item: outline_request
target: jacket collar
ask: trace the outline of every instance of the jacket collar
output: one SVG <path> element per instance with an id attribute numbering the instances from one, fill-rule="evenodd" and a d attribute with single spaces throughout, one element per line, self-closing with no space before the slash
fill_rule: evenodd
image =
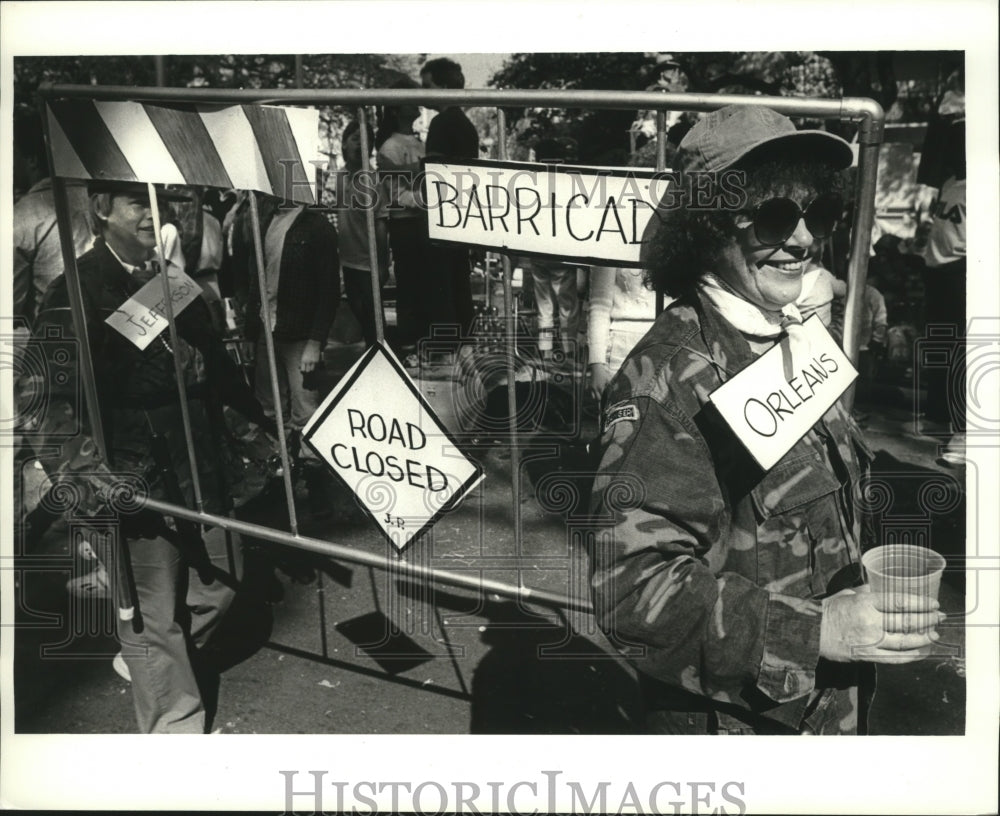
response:
<path id="1" fill-rule="evenodd" d="M 747 341 L 738 330 L 724 318 L 718 308 L 699 292 L 695 291 L 691 297 L 699 316 L 703 339 L 711 356 L 726 373 L 728 378 L 737 374 L 756 359 Z"/>
<path id="2" fill-rule="evenodd" d="M 91 251 L 99 263 L 101 281 L 104 289 L 109 292 L 119 293 L 123 290 L 130 295 L 142 288 L 107 244 L 103 237 L 98 237 Z"/>
<path id="3" fill-rule="evenodd" d="M 725 319 L 714 305 L 696 290 L 671 302 L 657 319 L 653 327 L 636 348 L 662 343 L 679 349 L 684 348 L 699 356 L 708 356 L 722 382 L 737 374 L 756 359 L 746 339 Z"/>

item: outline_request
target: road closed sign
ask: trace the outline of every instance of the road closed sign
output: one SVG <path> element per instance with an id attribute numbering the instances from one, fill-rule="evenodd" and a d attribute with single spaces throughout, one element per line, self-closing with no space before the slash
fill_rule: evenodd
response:
<path id="1" fill-rule="evenodd" d="M 742 443 L 762 468 L 769 471 L 836 402 L 859 374 L 815 314 L 803 323 L 798 339 L 785 338 L 709 395 L 710 400 Z"/>
<path id="2" fill-rule="evenodd" d="M 455 507 L 484 477 L 480 467 L 458 448 L 390 349 L 378 344 L 372 346 L 338 383 L 303 429 L 303 440 L 345 482 L 393 545 L 401 551 L 431 526 L 443 514 Z"/>

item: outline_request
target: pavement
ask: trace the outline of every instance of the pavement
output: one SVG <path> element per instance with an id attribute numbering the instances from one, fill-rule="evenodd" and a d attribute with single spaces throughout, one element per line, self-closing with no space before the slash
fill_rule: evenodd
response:
<path id="1" fill-rule="evenodd" d="M 262 541 L 251 541 L 244 589 L 217 640 L 224 670 L 213 729 L 226 733 L 454 734 L 459 733 L 633 733 L 640 730 L 642 712 L 633 669 L 616 656 L 589 614 L 506 599 L 490 592 L 413 584 L 395 574 Z M 594 407 L 585 395 L 584 380 L 566 369 L 544 381 L 521 377 L 522 396 L 543 395 L 518 413 L 524 427 L 517 536 L 512 496 L 510 452 L 502 431 L 506 399 L 484 406 L 490 392 L 477 391 L 481 410 L 500 423 L 477 435 L 468 426 L 469 389 L 455 389 L 452 366 L 438 365 L 413 372 L 419 387 L 445 422 L 462 433 L 462 447 L 482 465 L 487 477 L 465 500 L 404 553 L 408 562 L 586 599 L 587 566 L 578 519 L 585 493 L 578 471 L 586 468 L 585 441 L 594 430 Z M 963 569 L 965 548 L 965 472 L 937 463 L 940 442 L 902 433 L 912 414 L 904 394 L 881 395 L 865 405 L 868 439 L 877 452 L 873 478 L 887 487 L 879 509 L 884 537 L 932 546 L 950 560 L 941 589 L 942 608 L 950 614 L 937 654 L 919 663 L 880 666 L 878 691 L 869 720 L 873 734 L 952 735 L 964 733 L 966 687 L 962 617 L 967 602 Z M 15 642 L 15 729 L 21 733 L 133 733 L 135 726 L 128 684 L 112 669 L 111 605 L 107 600 L 70 598 L 65 583 L 83 568 L 70 547 L 75 525 L 61 521 L 52 526 L 30 555 L 18 561 Z M 343 486 L 330 484 L 328 517 L 311 517 L 302 485 L 295 492 L 302 533 L 396 562 L 397 555 Z M 288 523 L 280 486 L 242 509 L 244 519 L 278 528 Z M 326 375 L 331 385 L 364 348 L 338 344 L 328 349 Z"/>

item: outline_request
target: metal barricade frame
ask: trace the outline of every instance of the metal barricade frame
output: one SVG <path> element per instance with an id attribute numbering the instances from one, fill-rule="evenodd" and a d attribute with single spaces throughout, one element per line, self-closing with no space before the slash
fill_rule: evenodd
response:
<path id="1" fill-rule="evenodd" d="M 785 115 L 817 117 L 858 123 L 858 169 L 848 266 L 848 289 L 844 333 L 844 351 L 856 363 L 871 232 L 874 220 L 878 153 L 882 140 L 885 114 L 877 101 L 865 98 L 821 99 L 628 91 L 470 89 L 460 90 L 426 89 L 246 90 L 44 84 L 38 89 L 43 107 L 51 99 L 80 98 L 94 100 L 218 104 L 342 105 L 355 108 L 360 127 L 362 170 L 371 172 L 366 106 L 406 104 L 496 108 L 499 135 L 499 160 L 506 160 L 506 108 L 552 107 L 557 108 L 637 109 L 656 110 L 656 171 L 665 171 L 665 114 L 667 110 L 707 112 L 731 105 L 767 107 Z M 145 506 L 154 511 L 312 552 L 413 578 L 585 613 L 591 611 L 589 601 L 527 587 L 471 577 L 410 563 L 404 557 L 384 558 L 330 542 L 301 536 L 298 531 L 288 454 L 279 426 L 279 438 L 291 532 L 286 532 L 204 512 L 198 490 L 196 510 L 145 497 Z M 73 320 L 82 344 L 80 361 L 88 416 L 101 416 L 73 244 L 65 181 L 53 176 L 53 192 Z M 514 371 L 514 328 L 510 256 L 503 254 L 508 400 L 514 536 L 520 554 L 520 480 Z M 367 212 L 369 256 L 379 343 L 384 339 L 373 210 Z M 263 252 L 260 239 L 256 192 L 250 193 L 257 273 L 263 282 Z M 183 391 L 183 377 L 178 377 L 189 461 L 197 478 L 197 468 Z M 273 389 L 278 389 L 270 326 L 264 326 Z M 91 431 L 102 455 L 108 454 L 100 422 L 91 422 Z M 169 331 L 177 332 L 167 296 Z M 150 194 L 155 213 L 155 188 L 149 183 Z M 165 265 L 161 263 L 164 288 L 167 284 Z M 854 394 L 850 390 L 845 398 L 849 406 Z"/>

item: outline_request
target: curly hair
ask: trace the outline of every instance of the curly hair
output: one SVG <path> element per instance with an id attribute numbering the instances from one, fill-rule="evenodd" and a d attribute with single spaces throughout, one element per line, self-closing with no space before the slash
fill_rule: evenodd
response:
<path id="1" fill-rule="evenodd" d="M 680 297 L 690 292 L 697 281 L 717 264 L 736 238 L 738 232 L 732 210 L 720 208 L 708 210 L 691 208 L 686 206 L 653 215 L 662 219 L 651 240 L 645 276 L 647 286 L 672 297 Z M 843 195 L 844 175 L 826 163 L 814 160 L 783 161 L 775 159 L 747 168 L 744 188 L 746 203 L 744 210 L 751 209 L 765 199 L 776 196 L 789 196 L 804 190 L 810 196 L 831 193 Z"/>

